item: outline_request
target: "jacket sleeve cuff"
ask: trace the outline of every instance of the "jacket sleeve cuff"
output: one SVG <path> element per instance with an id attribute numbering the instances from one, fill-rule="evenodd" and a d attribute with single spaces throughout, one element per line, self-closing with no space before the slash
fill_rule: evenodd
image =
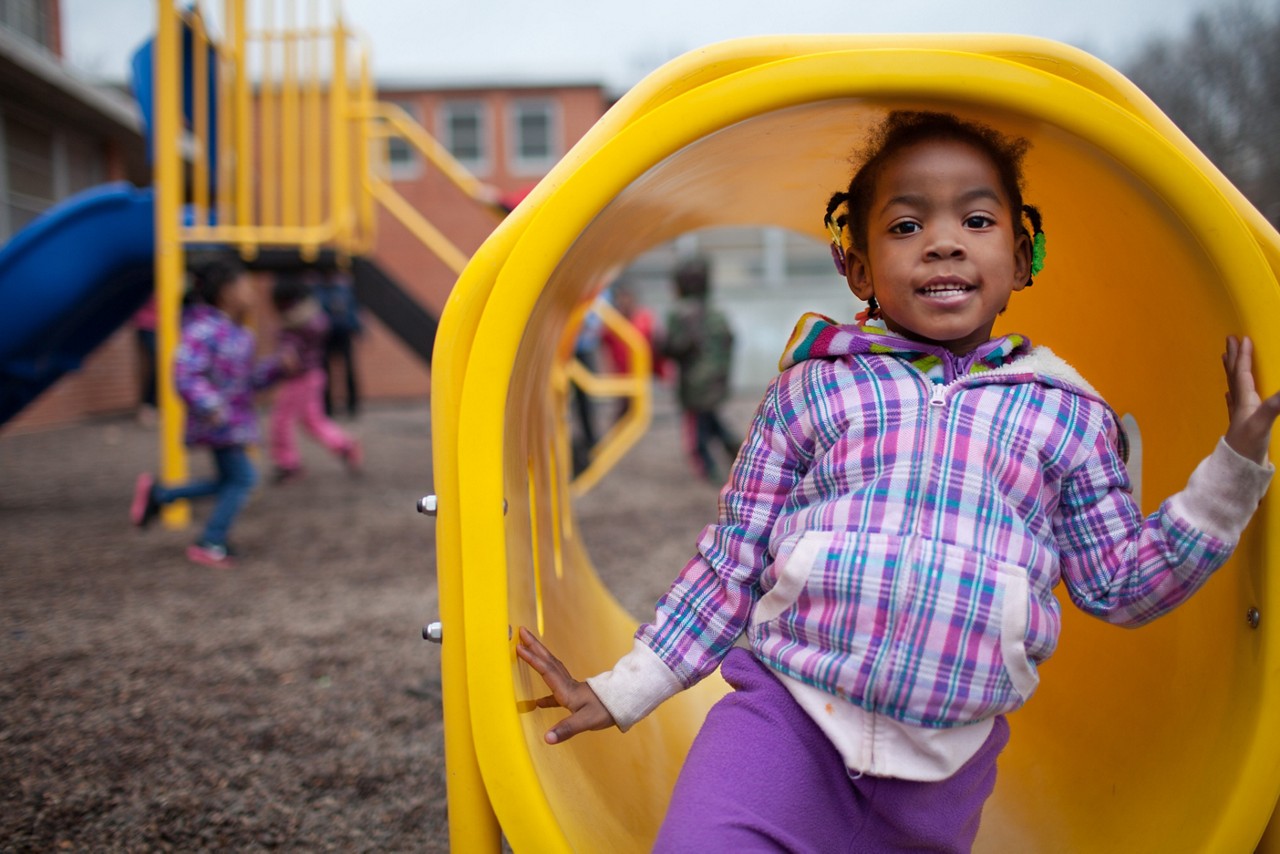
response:
<path id="1" fill-rule="evenodd" d="M 1276 468 L 1270 461 L 1261 466 L 1237 453 L 1221 438 L 1213 452 L 1199 464 L 1192 474 L 1185 489 L 1170 499 L 1172 511 L 1198 529 L 1228 543 L 1237 543 L 1266 491 Z"/>
<path id="2" fill-rule="evenodd" d="M 625 732 L 664 701 L 684 689 L 675 675 L 650 648 L 637 639 L 632 650 L 621 658 L 612 670 L 588 678 L 586 682 L 609 711 L 620 730 Z"/>

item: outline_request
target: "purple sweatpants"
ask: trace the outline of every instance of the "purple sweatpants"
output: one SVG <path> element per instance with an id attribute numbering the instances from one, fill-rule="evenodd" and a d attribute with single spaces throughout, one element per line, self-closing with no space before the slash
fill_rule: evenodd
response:
<path id="1" fill-rule="evenodd" d="M 677 781 L 665 820 L 654 846 L 655 852 L 891 852 L 908 851 L 969 852 L 976 835 L 983 806 L 995 786 L 996 758 L 1008 741 L 1009 729 L 1004 717 L 997 718 L 993 731 L 979 752 L 950 778 L 933 783 L 864 776 L 853 780 L 837 750 L 770 671 L 745 649 L 735 648 L 725 658 L 720 671 L 734 690 L 711 709 L 692 746 Z"/>

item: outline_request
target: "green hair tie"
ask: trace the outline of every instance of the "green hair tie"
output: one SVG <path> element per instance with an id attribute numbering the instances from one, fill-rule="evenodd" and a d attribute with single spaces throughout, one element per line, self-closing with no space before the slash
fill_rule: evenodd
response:
<path id="1" fill-rule="evenodd" d="M 1034 234 L 1033 240 L 1031 266 L 1031 274 L 1033 277 L 1039 274 L 1043 270 L 1046 253 L 1046 239 L 1044 231 L 1039 231 Z"/>

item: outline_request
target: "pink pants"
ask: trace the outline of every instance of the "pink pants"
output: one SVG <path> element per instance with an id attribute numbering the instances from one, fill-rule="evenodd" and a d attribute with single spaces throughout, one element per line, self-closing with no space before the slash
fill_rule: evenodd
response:
<path id="1" fill-rule="evenodd" d="M 296 439 L 295 423 L 300 422 L 309 434 L 332 453 L 342 455 L 353 446 L 352 438 L 326 416 L 323 409 L 323 393 L 327 376 L 322 368 L 315 368 L 283 381 L 277 389 L 270 427 L 270 450 L 274 464 L 280 469 L 298 469 L 302 463 Z"/>

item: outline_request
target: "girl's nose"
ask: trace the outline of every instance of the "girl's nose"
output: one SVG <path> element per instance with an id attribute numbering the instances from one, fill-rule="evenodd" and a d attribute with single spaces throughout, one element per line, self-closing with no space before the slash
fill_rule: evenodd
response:
<path id="1" fill-rule="evenodd" d="M 929 257 L 938 259 L 959 258 L 963 257 L 965 253 L 964 245 L 957 235 L 949 233 L 938 233 L 928 245 L 926 250 Z"/>

